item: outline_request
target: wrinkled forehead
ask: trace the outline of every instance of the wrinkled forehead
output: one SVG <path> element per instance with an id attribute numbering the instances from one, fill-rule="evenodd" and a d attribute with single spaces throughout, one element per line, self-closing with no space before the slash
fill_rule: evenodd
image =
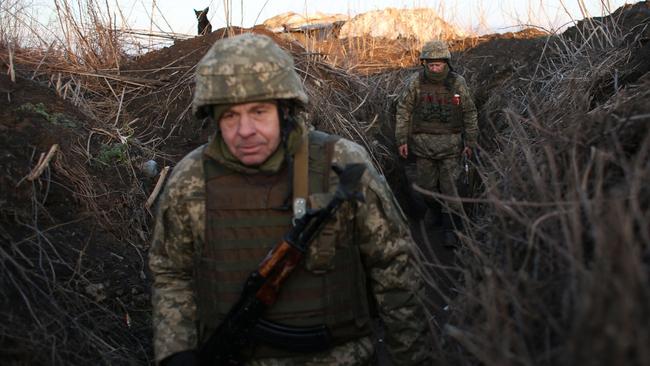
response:
<path id="1" fill-rule="evenodd" d="M 251 110 L 258 107 L 273 107 L 277 109 L 278 101 L 274 99 L 267 99 L 263 100 L 250 102 L 231 104 L 223 104 L 213 105 L 213 114 L 214 118 L 218 121 L 222 115 L 226 112 L 239 112 Z"/>

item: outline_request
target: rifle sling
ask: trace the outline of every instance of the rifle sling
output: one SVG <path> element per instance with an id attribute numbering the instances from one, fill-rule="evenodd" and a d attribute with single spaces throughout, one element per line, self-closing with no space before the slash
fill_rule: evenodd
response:
<path id="1" fill-rule="evenodd" d="M 294 218 L 300 218 L 306 211 L 306 205 L 308 194 L 308 187 L 309 149 L 308 132 L 304 131 L 302 138 L 302 142 L 294 156 L 293 177 L 293 208 Z"/>
<path id="2" fill-rule="evenodd" d="M 330 349 L 332 345 L 332 337 L 329 328 L 324 324 L 306 327 L 297 327 L 279 324 L 260 318 L 251 333 L 252 338 L 258 342 L 275 348 L 293 352 L 306 353 L 320 352 Z"/>

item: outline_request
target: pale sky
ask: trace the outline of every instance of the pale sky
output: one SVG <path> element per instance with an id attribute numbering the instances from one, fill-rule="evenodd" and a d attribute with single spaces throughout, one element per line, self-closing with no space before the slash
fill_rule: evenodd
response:
<path id="1" fill-rule="evenodd" d="M 105 3 L 109 5 L 111 13 L 115 15 L 117 27 L 146 30 L 151 29 L 156 32 L 169 32 L 193 35 L 196 31 L 196 20 L 193 9 L 199 10 L 209 6 L 210 10 L 208 14 L 214 30 L 226 26 L 226 9 L 230 7 L 231 25 L 250 27 L 278 14 L 291 11 L 305 15 L 317 12 L 345 14 L 351 16 L 372 10 L 384 9 L 388 7 L 399 8 L 430 7 L 437 11 L 443 19 L 466 31 L 477 33 L 504 32 L 517 29 L 517 25 L 526 24 L 540 26 L 547 30 L 562 29 L 573 20 L 585 19 L 585 14 L 598 17 L 608 10 L 614 11 L 626 2 L 619 0 L 491 0 L 375 0 L 371 1 L 353 0 L 307 0 L 299 1 L 275 0 L 127 0 L 92 1 L 103 8 Z M 53 9 L 54 0 L 31 0 L 41 7 L 39 19 L 42 19 L 48 8 Z M 77 0 L 66 0 L 74 6 Z M 584 4 L 585 8 L 581 10 L 580 4 Z M 84 4 L 88 1 L 78 0 Z"/>
<path id="2" fill-rule="evenodd" d="M 246 27 L 261 23 L 266 19 L 278 14 L 290 11 L 305 15 L 317 12 L 346 14 L 353 16 L 360 13 L 389 7 L 402 8 L 430 7 L 437 11 L 445 20 L 467 30 L 476 30 L 480 28 L 488 28 L 498 31 L 508 31 L 505 28 L 523 23 L 530 23 L 547 28 L 557 28 L 573 19 L 579 20 L 585 17 L 580 9 L 579 3 L 585 4 L 587 14 L 594 16 L 602 15 L 604 9 L 610 8 L 612 12 L 626 2 L 618 0 L 555 0 L 551 1 L 539 0 L 535 1 L 515 0 L 496 1 L 484 0 L 459 0 L 455 1 L 433 0 L 375 0 L 371 1 L 353 0 L 307 0 L 299 1 L 277 0 L 242 0 L 238 1 L 208 0 L 159 0 L 155 2 L 158 8 L 154 13 L 154 22 L 164 31 L 169 31 L 170 26 L 174 32 L 193 34 L 196 28 L 196 20 L 192 9 L 210 8 L 208 15 L 214 30 L 226 25 L 226 7 L 231 6 L 231 24 Z M 118 3 L 123 12 L 129 14 L 130 26 L 138 28 L 148 28 L 153 0 L 112 0 Z"/>

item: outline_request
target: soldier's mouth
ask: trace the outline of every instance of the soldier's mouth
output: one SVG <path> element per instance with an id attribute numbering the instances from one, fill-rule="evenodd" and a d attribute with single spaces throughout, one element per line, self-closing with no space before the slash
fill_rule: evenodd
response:
<path id="1" fill-rule="evenodd" d="M 251 145 L 239 146 L 238 149 L 241 153 L 248 154 L 252 154 L 257 152 L 261 149 L 261 145 L 257 144 L 253 145 Z"/>
<path id="2" fill-rule="evenodd" d="M 259 144 L 252 144 L 248 145 L 239 145 L 239 148 L 244 149 L 256 148 L 257 147 L 261 145 Z"/>

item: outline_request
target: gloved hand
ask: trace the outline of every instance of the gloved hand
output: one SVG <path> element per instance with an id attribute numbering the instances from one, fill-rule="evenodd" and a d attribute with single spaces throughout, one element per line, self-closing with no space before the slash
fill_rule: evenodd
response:
<path id="1" fill-rule="evenodd" d="M 188 350 L 186 351 L 182 351 L 171 355 L 167 357 L 160 362 L 160 366 L 199 366 L 199 361 L 198 356 L 196 352 L 192 350 Z"/>

